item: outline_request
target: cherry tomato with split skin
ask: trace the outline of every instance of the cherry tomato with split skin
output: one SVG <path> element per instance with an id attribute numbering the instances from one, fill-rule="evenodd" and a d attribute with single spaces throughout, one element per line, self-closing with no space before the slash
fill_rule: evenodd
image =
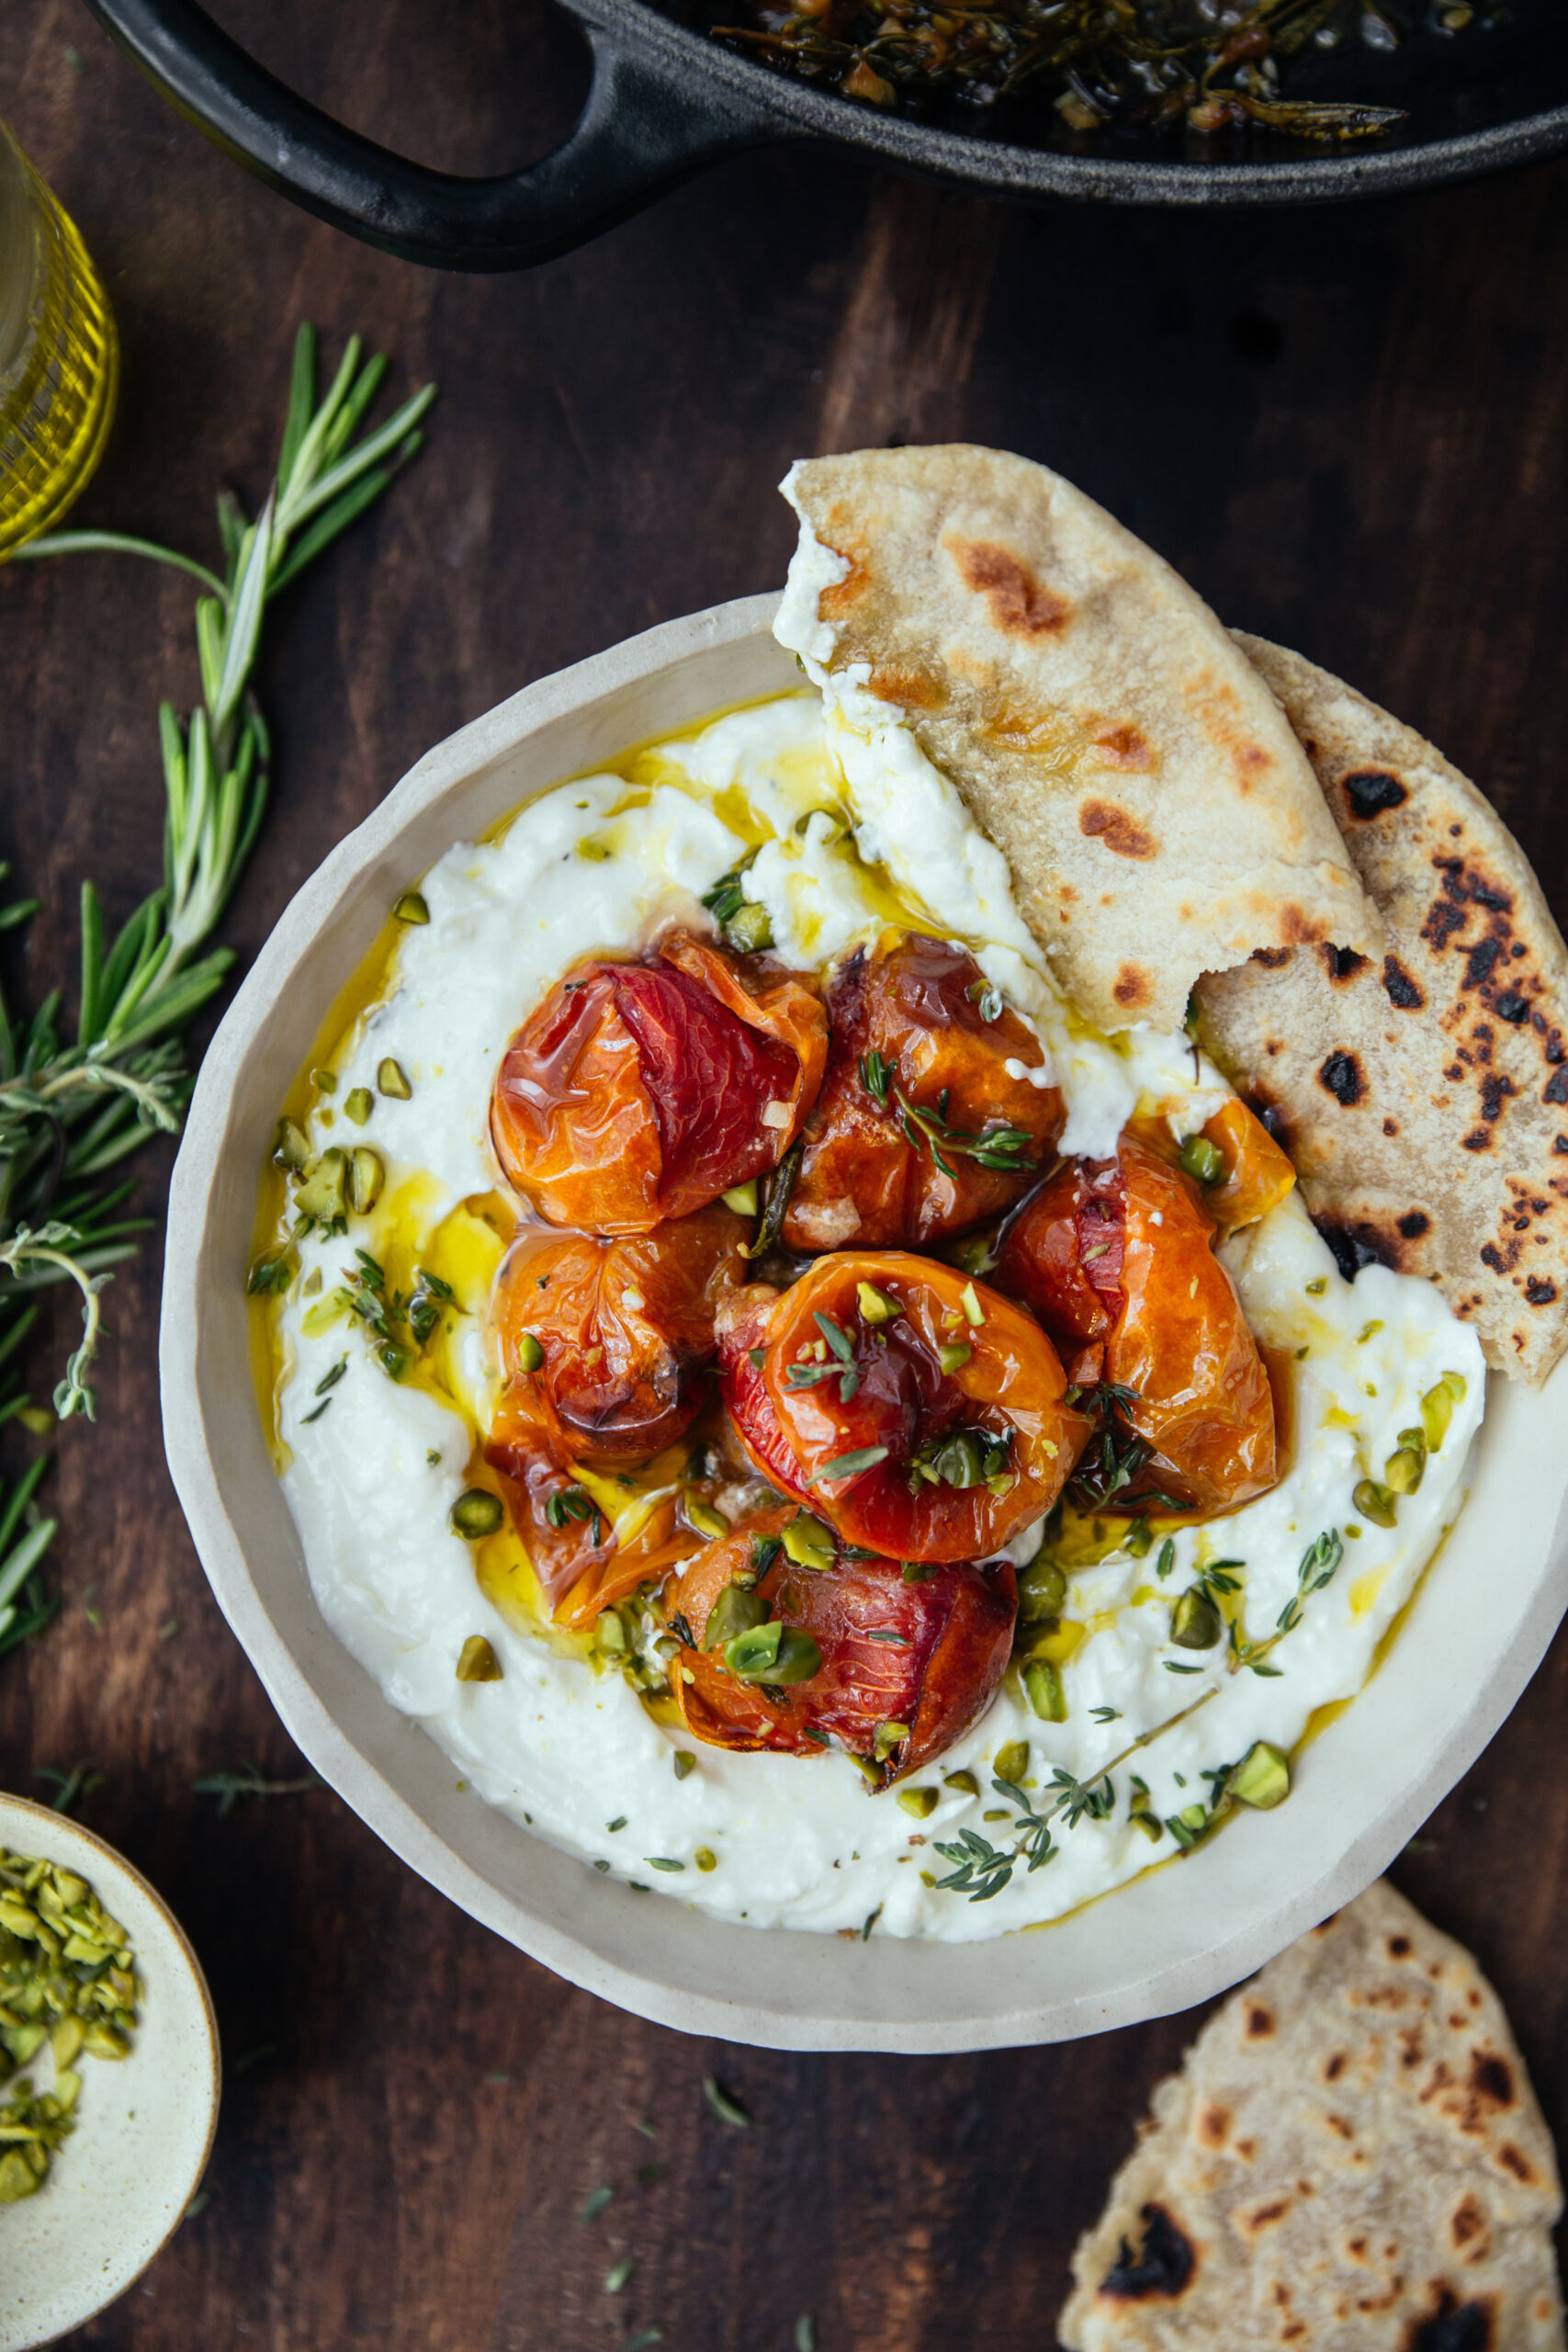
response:
<path id="1" fill-rule="evenodd" d="M 513 1037 L 501 1063 L 491 1097 L 491 1129 L 497 1156 L 508 1179 L 550 1223 L 597 1232 L 638 1233 L 705 1206 L 723 1193 L 772 1169 L 791 1143 L 819 1088 L 827 1050 L 826 1018 L 813 984 L 763 957 L 734 956 L 679 931 L 642 962 L 592 961 L 580 965 L 551 990 Z"/>
<path id="2" fill-rule="evenodd" d="M 1169 1164 L 1180 1164 L 1200 1182 L 1204 1207 L 1223 1229 L 1229 1230 L 1258 1220 L 1281 1203 L 1296 1183 L 1294 1165 L 1255 1114 L 1238 1097 L 1231 1097 L 1185 1145 L 1173 1138 L 1164 1105 L 1130 1122 L 1128 1132 Z"/>
<path id="3" fill-rule="evenodd" d="M 1066 1351 L 1072 1378 L 1089 1387 L 1102 1381 L 1134 1393 L 1111 1411 L 1112 1428 L 1124 1423 L 1151 1450 L 1117 1500 L 1158 1494 L 1205 1514 L 1233 1509 L 1274 1486 L 1278 1474 L 1274 1403 L 1269 1375 L 1231 1281 L 1211 1247 L 1216 1228 L 1198 1183 L 1126 1135 L 1114 1161 L 1066 1163 L 1024 1205 L 1002 1237 L 995 1279 L 1032 1308 Z M 1098 1438 L 1085 1463 L 1097 1462 Z"/>
<path id="4" fill-rule="evenodd" d="M 807 1125 L 805 1152 L 784 1225 L 785 1244 L 803 1252 L 845 1248 L 917 1247 L 1003 1212 L 1050 1161 L 1065 1118 L 1060 1092 L 1015 1073 L 1046 1067 L 1039 1042 L 962 947 L 919 934 L 890 933 L 871 950 L 858 949 L 839 966 L 827 992 L 831 1040 L 821 1093 Z"/>
<path id="5" fill-rule="evenodd" d="M 884 1766 L 890 1780 L 918 1770 L 952 1747 L 987 1707 L 1009 1661 L 1017 1607 L 1016 1580 L 1010 1566 L 940 1566 L 908 1581 L 897 1561 L 836 1555 L 822 1523 L 787 1507 L 760 1513 L 692 1558 L 664 1590 L 667 1623 L 679 1615 L 694 1642 L 670 1663 L 671 1685 L 686 1730 L 696 1739 L 727 1748 L 812 1755 L 831 1743 Z M 746 1615 L 791 1628 L 815 1645 L 819 1664 L 806 1679 L 784 1685 L 741 1678 L 726 1666 L 722 1635 Z M 802 1566 L 784 1548 L 784 1531 L 804 1521 L 827 1566 Z M 719 1625 L 710 1630 L 710 1614 L 723 1599 Z"/>
<path id="6" fill-rule="evenodd" d="M 1055 1349 L 1033 1317 L 997 1291 L 943 1264 L 904 1253 L 846 1253 L 822 1259 L 784 1293 L 759 1283 L 730 1294 L 717 1320 L 723 1394 L 738 1435 L 761 1476 L 831 1523 L 843 1542 L 902 1562 L 975 1562 L 1000 1551 L 1055 1503 L 1088 1436 L 1088 1421 L 1066 1401 L 1066 1378 Z"/>
<path id="7" fill-rule="evenodd" d="M 574 1476 L 578 1464 L 612 1471 L 645 1461 L 682 1436 L 710 1396 L 716 1306 L 744 1276 L 747 1221 L 719 1204 L 647 1234 L 612 1238 L 531 1227 L 512 1246 L 497 1285 L 491 1314 L 507 1381 L 486 1444 L 486 1459 L 510 1480 L 536 1574 L 552 1604 L 593 1567 L 603 1567 L 615 1545 L 605 1511 L 593 1507 Z"/>

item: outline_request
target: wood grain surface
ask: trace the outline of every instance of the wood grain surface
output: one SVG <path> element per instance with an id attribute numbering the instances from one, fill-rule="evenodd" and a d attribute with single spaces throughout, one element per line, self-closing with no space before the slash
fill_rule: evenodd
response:
<path id="1" fill-rule="evenodd" d="M 1568 164 L 1372 208 L 1240 218 L 1015 208 L 880 176 L 827 151 L 761 152 L 729 162 L 588 249 L 526 277 L 453 279 L 392 263 L 330 232 L 254 184 L 159 103 L 73 0 L 12 0 L 0 13 L 0 107 L 73 213 L 104 269 L 124 333 L 125 395 L 107 458 L 78 516 L 212 551 L 211 493 L 265 484 L 296 321 L 367 332 L 407 379 L 441 381 L 428 453 L 380 509 L 285 602 L 263 683 L 278 741 L 276 804 L 226 930 L 250 956 L 301 879 L 427 746 L 524 683 L 664 617 L 781 581 L 794 534 L 773 486 L 795 455 L 859 443 L 965 435 L 1060 467 L 1175 561 L 1227 618 L 1307 651 L 1428 732 L 1495 796 L 1564 915 L 1568 583 Z M 37 1794 L 36 1768 L 92 1760 L 106 1777 L 84 1815 L 152 1877 L 183 1917 L 212 1981 L 230 2072 L 206 2204 L 133 2291 L 72 2341 L 134 2352 L 242 2344 L 300 2352 L 375 2341 L 394 2352 L 597 2352 L 657 2326 L 673 2352 L 787 2352 L 806 2312 L 823 2352 L 1031 2352 L 1052 2344 L 1072 2245 L 1194 2020 L 1179 2018 L 1063 2048 L 944 2059 L 785 2056 L 694 2042 L 602 2007 L 521 1957 L 413 1878 L 325 1791 L 217 1811 L 192 1781 L 253 1758 L 281 1777 L 299 1764 L 204 1583 L 163 1466 L 154 1371 L 157 1237 L 111 1289 L 100 1420 L 54 1442 L 62 1617 L 43 1641 L 0 1665 L 0 1785 Z M 188 584 L 117 558 L 0 571 L 0 847 L 47 909 L 6 967 L 26 997 L 72 976 L 78 882 L 95 875 L 118 918 L 158 877 L 161 797 L 154 704 L 194 695 Z M 577 38 L 535 0 L 224 0 L 218 13 L 299 85 L 389 143 L 448 168 L 495 170 L 561 135 L 584 81 Z M 1406 1892 L 1475 1948 L 1508 2003 L 1552 2125 L 1568 2124 L 1568 1641 L 1560 1640 L 1513 1718 L 1396 1871 Z M 705 2072 L 745 2099 L 753 2127 L 728 2128 L 704 2104 Z M 152 1153 L 141 1190 L 155 1216 L 168 1168 Z M 576 2218 L 598 2183 L 616 2195 L 594 2222 Z"/>

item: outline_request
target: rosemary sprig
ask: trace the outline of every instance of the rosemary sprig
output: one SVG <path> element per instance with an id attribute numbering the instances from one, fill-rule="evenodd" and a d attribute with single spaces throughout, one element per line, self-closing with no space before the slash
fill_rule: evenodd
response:
<path id="1" fill-rule="evenodd" d="M 81 980 L 73 1035 L 67 1035 L 58 990 L 23 1020 L 0 998 L 0 1421 L 28 1407 L 17 1379 L 18 1352 L 38 1320 L 37 1292 L 61 1282 L 73 1283 L 82 1299 L 83 1332 L 53 1392 L 58 1418 L 96 1415 L 89 1373 L 102 1333 L 101 1289 L 150 1222 L 121 1214 L 131 1185 L 116 1171 L 152 1135 L 178 1132 L 192 1084 L 178 1039 L 226 977 L 234 958 L 227 947 L 200 952 L 223 912 L 257 834 L 266 803 L 272 744 L 253 685 L 269 603 L 370 504 L 423 444 L 418 424 L 436 395 L 428 385 L 374 431 L 361 430 L 388 366 L 351 337 L 326 396 L 317 399 L 315 330 L 299 329 L 276 481 L 254 521 L 227 492 L 217 501 L 222 571 L 142 538 L 112 532 L 72 531 L 42 536 L 14 552 L 19 561 L 93 550 L 126 553 L 174 566 L 201 584 L 194 622 L 203 701 L 185 721 L 167 702 L 159 708 L 159 737 L 165 787 L 164 878 L 109 943 L 96 887 L 81 887 Z M 7 1553 L 17 1528 L 7 1511 L 0 1524 L 0 1652 L 42 1628 L 54 1611 L 35 1574 L 54 1522 L 37 1519 Z M 36 899 L 0 907 L 0 932 L 19 927 L 39 910 Z M 39 1465 L 23 1481 L 28 1511 Z"/>

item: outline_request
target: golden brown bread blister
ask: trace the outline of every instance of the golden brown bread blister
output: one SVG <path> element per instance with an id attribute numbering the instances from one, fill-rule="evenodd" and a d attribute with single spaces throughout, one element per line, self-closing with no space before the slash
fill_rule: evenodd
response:
<path id="1" fill-rule="evenodd" d="M 1382 1882 L 1290 1948 L 1210 2018 L 1179 2075 L 1158 2086 L 1144 2138 L 1114 2180 L 1105 2215 L 1080 2241 L 1058 2339 L 1072 2352 L 1562 2352 L 1565 2335 L 1550 2229 L 1562 2208 L 1554 2152 L 1501 2005 L 1471 1955 Z"/>
<path id="2" fill-rule="evenodd" d="M 840 558 L 844 576 L 818 592 L 817 619 L 833 633 L 829 672 L 865 665 L 870 693 L 904 721 L 1010 861 L 1021 910 L 1077 1006 L 1100 1027 L 1179 1026 L 1198 975 L 1240 963 L 1254 948 L 1322 940 L 1375 954 L 1382 934 L 1289 724 L 1227 631 L 1170 568 L 1072 485 L 1040 466 L 1004 453 L 959 445 L 869 451 L 803 461 L 784 486 L 813 536 Z"/>
<path id="3" fill-rule="evenodd" d="M 1311 1213 L 1386 1263 L 1435 1281 L 1457 1315 L 1472 1323 L 1493 1366 L 1540 1382 L 1568 1346 L 1568 951 L 1524 854 L 1482 793 L 1415 732 L 1301 657 L 1249 637 L 1238 638 L 1299 734 L 1387 936 L 1384 956 L 1366 960 L 1312 947 L 1258 959 L 1199 984 L 1202 1040 L 1291 1150 Z"/>

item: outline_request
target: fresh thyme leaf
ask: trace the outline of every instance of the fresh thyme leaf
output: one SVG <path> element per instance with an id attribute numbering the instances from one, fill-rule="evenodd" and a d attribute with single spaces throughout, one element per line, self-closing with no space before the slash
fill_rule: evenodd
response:
<path id="1" fill-rule="evenodd" d="M 106 1776 L 88 1761 L 76 1764 L 69 1772 L 54 1767 L 39 1766 L 34 1767 L 34 1778 L 55 1782 L 57 1792 L 51 1801 L 51 1810 L 69 1815 L 79 1799 L 92 1793 L 106 1785 Z"/>
<path id="2" fill-rule="evenodd" d="M 703 2092 L 708 2107 L 717 2119 L 734 2128 L 750 2128 L 752 2120 L 749 2110 L 718 2083 L 715 2076 L 708 2075 L 702 2078 Z"/>
<path id="3" fill-rule="evenodd" d="M 239 1799 L 295 1795 L 326 1785 L 313 1770 L 292 1780 L 276 1781 L 267 1781 L 257 1765 L 248 1762 L 236 1770 L 221 1771 L 196 1780 L 192 1784 L 193 1792 L 219 1797 L 219 1818 L 227 1817 Z"/>
<path id="4" fill-rule="evenodd" d="M 1344 1544 L 1337 1528 L 1323 1531 L 1304 1553 L 1298 1566 L 1297 1589 L 1279 1612 L 1274 1632 L 1260 1643 L 1247 1640 L 1236 1619 L 1232 1619 L 1229 1634 L 1227 1664 L 1232 1673 L 1246 1668 L 1263 1677 L 1279 1677 L 1282 1670 L 1265 1662 L 1280 1641 L 1285 1638 L 1300 1623 L 1306 1600 L 1331 1582 L 1344 1557 Z"/>
<path id="5" fill-rule="evenodd" d="M 835 1457 L 825 1463 L 809 1476 L 808 1484 L 819 1484 L 832 1480 L 857 1476 L 877 1464 L 887 1457 L 890 1448 L 883 1445 L 863 1448 Z"/>
<path id="6" fill-rule="evenodd" d="M 888 1109 L 890 1086 L 895 1068 L 874 1048 L 861 1057 L 859 1070 L 862 1083 L 883 1112 Z"/>

